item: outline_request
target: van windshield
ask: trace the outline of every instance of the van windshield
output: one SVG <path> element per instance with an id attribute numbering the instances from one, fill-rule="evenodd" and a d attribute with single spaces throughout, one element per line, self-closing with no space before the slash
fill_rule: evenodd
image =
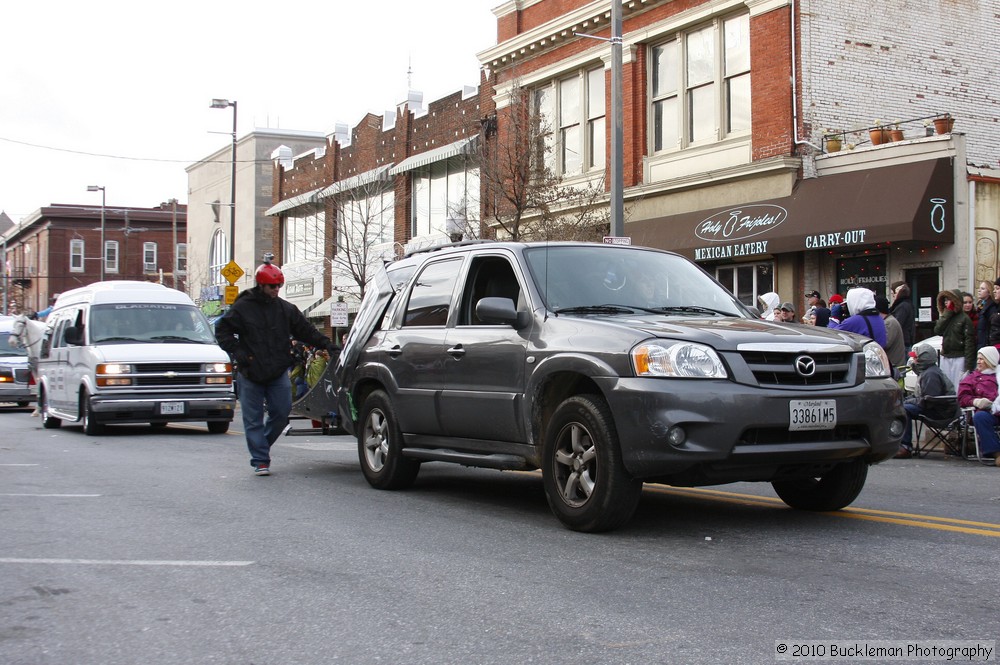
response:
<path id="1" fill-rule="evenodd" d="M 20 345 L 16 346 L 10 345 L 10 332 L 0 332 L 0 357 L 4 358 L 15 357 L 27 357 L 27 350 Z"/>
<path id="2" fill-rule="evenodd" d="M 131 342 L 216 344 L 212 329 L 202 312 L 193 306 L 150 303 L 124 303 L 118 304 L 96 305 L 92 307 L 89 322 L 90 340 L 93 344 Z"/>

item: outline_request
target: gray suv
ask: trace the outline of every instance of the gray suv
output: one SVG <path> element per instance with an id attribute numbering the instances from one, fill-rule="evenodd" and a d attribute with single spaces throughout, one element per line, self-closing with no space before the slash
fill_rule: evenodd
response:
<path id="1" fill-rule="evenodd" d="M 595 532 L 625 525 L 636 509 L 644 482 L 696 487 L 740 481 L 768 481 L 788 506 L 828 512 L 849 505 L 863 489 L 869 467 L 894 455 L 905 423 L 901 394 L 883 350 L 869 339 L 833 330 L 762 321 L 696 264 L 676 254 L 646 248 L 580 243 L 471 243 L 429 251 L 391 264 L 371 283 L 337 366 L 337 402 L 343 428 L 357 436 L 361 471 L 375 489 L 399 489 L 412 485 L 423 462 L 447 462 L 499 469 L 541 469 L 547 501 L 558 519 L 572 530 Z"/>

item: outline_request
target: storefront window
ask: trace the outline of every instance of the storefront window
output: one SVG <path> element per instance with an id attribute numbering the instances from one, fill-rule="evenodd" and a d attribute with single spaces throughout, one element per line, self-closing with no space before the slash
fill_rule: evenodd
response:
<path id="1" fill-rule="evenodd" d="M 885 254 L 866 255 L 840 258 L 836 260 L 837 293 L 845 295 L 850 288 L 859 287 L 865 287 L 870 289 L 877 295 L 887 296 L 888 286 L 886 275 L 887 258 Z"/>
<path id="2" fill-rule="evenodd" d="M 724 266 L 716 268 L 715 275 L 721 284 L 733 293 L 744 304 L 750 306 L 758 306 L 757 300 L 758 296 L 773 290 L 773 278 L 774 270 L 772 261 L 759 263 Z"/>

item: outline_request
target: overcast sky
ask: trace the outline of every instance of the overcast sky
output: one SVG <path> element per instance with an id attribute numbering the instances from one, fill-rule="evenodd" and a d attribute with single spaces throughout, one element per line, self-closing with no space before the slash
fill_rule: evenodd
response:
<path id="1" fill-rule="evenodd" d="M 209 109 L 212 97 L 238 101 L 238 136 L 263 127 L 333 133 L 336 122 L 355 126 L 367 112 L 381 114 L 405 99 L 408 83 L 429 102 L 479 82 L 477 53 L 495 45 L 496 19 L 491 11 L 501 0 L 285 0 L 267 3 L 247 3 L 228 0 L 174 0 L 164 3 L 106 0 L 58 0 L 33 2 L 5 2 L 0 34 L 0 207 L 14 222 L 52 203 L 100 204 L 100 192 L 87 193 L 87 185 L 105 185 L 108 205 L 151 207 L 172 198 L 187 202 L 186 166 L 231 143 L 232 109 Z"/>

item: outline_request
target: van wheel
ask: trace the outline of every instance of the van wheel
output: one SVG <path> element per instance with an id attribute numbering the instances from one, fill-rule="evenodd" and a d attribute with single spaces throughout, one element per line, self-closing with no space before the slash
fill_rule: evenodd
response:
<path id="1" fill-rule="evenodd" d="M 624 525 L 634 514 L 641 495 L 642 483 L 629 475 L 622 462 L 620 446 L 609 407 L 598 395 L 579 395 L 568 398 L 557 407 L 546 429 L 542 462 L 543 482 L 547 500 L 554 514 L 564 525 L 573 530 L 587 532 L 607 531 Z"/>
<path id="2" fill-rule="evenodd" d="M 358 448 L 360 464 L 364 475 L 369 484 L 378 489 L 403 489 L 412 485 L 419 471 L 420 462 L 402 456 L 402 437 L 389 396 L 384 391 L 378 390 L 370 394 L 363 403 L 360 420 L 361 426 L 358 431 Z"/>
<path id="3" fill-rule="evenodd" d="M 61 419 L 55 417 L 50 414 L 47 395 L 44 389 L 40 389 L 39 392 L 37 407 L 41 415 L 43 428 L 48 429 L 55 429 L 60 427 L 62 423 Z"/>
<path id="4" fill-rule="evenodd" d="M 208 433 L 217 434 L 225 434 L 228 430 L 230 425 L 230 421 L 211 421 L 207 422 Z"/>
<path id="5" fill-rule="evenodd" d="M 97 436 L 103 433 L 104 429 L 103 425 L 97 422 L 93 416 L 90 405 L 90 394 L 86 391 L 82 391 L 80 399 L 80 419 L 83 429 L 84 434 L 91 436 Z"/>
<path id="6" fill-rule="evenodd" d="M 821 477 L 772 482 L 772 486 L 780 498 L 789 506 L 796 509 L 823 512 L 840 510 L 853 502 L 863 489 L 868 474 L 868 464 L 860 458 L 853 461 L 839 464 Z"/>

